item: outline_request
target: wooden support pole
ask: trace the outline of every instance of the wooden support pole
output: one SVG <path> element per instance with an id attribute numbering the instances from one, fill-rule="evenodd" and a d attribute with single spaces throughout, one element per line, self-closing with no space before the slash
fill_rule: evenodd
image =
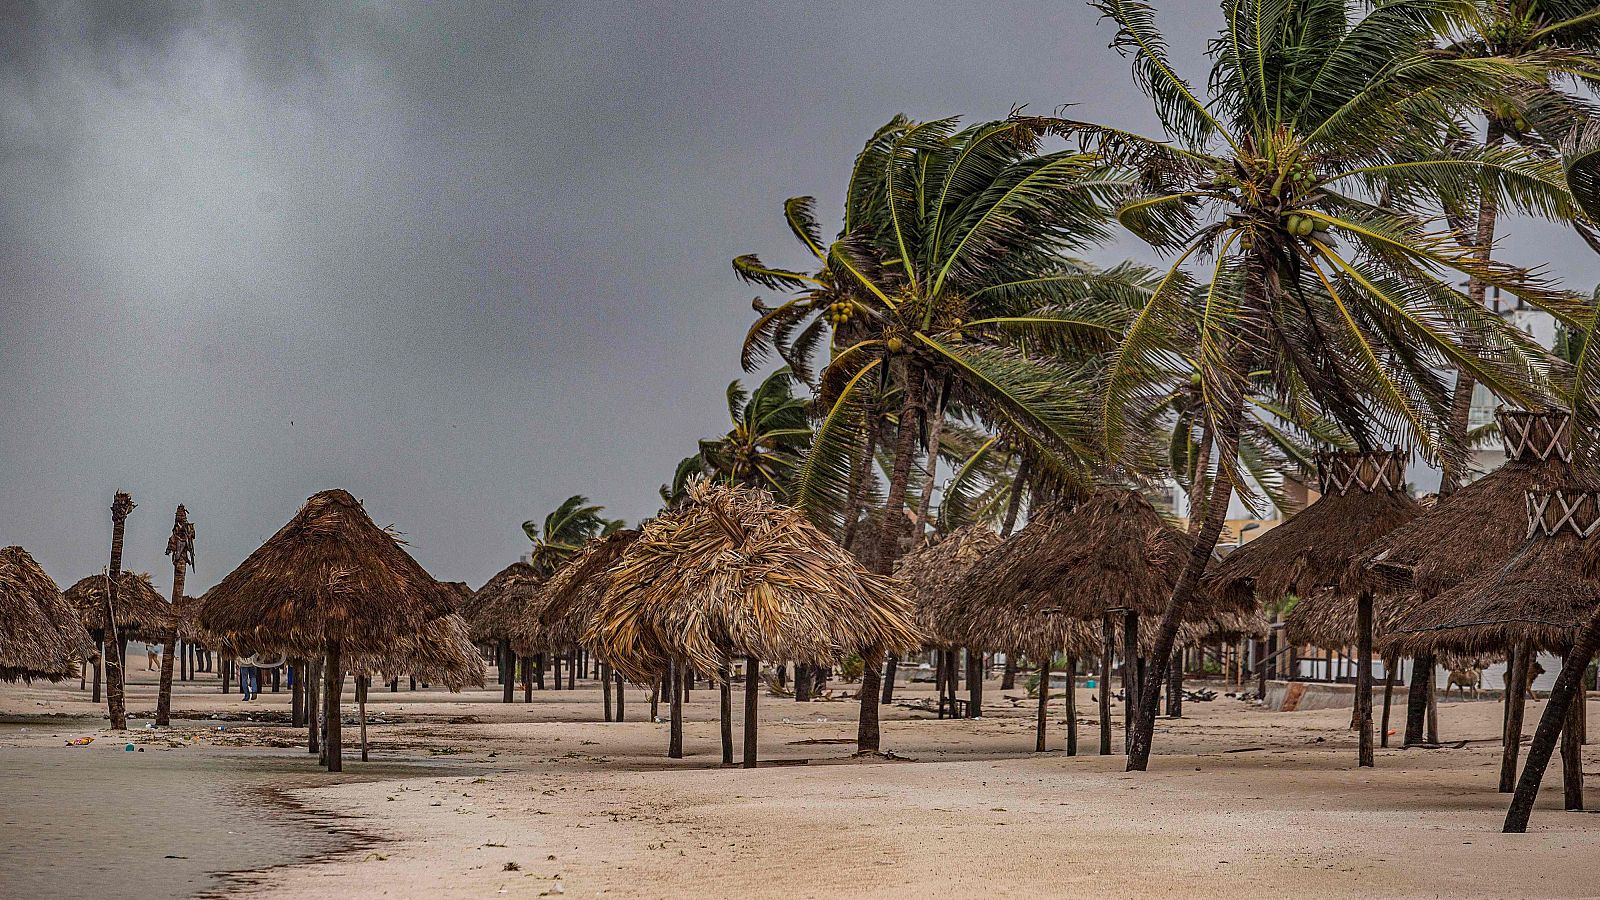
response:
<path id="1" fill-rule="evenodd" d="M 358 708 L 360 747 L 361 760 L 366 763 L 369 759 L 369 746 L 368 741 L 366 705 L 370 676 L 360 674 L 357 678 L 356 684 Z"/>
<path id="2" fill-rule="evenodd" d="M 1037 714 L 1035 752 L 1046 752 L 1046 735 L 1051 667 L 1048 660 L 1039 667 L 1038 703 Z"/>
<path id="3" fill-rule="evenodd" d="M 300 689 L 304 691 L 305 703 L 306 724 L 308 731 L 308 740 L 307 747 L 308 753 L 321 754 L 320 728 L 321 724 L 319 713 L 320 705 L 319 696 L 322 665 L 320 661 L 306 660 L 305 675 Z"/>
<path id="4" fill-rule="evenodd" d="M 305 701 L 303 687 L 305 675 L 305 667 L 302 660 L 296 659 L 290 661 L 291 701 L 291 727 L 302 727 L 305 723 Z"/>
<path id="5" fill-rule="evenodd" d="M 1066 718 L 1066 756 L 1077 756 L 1078 732 L 1078 727 L 1075 698 L 1076 686 L 1077 657 L 1069 655 L 1066 660 L 1065 708 Z"/>
<path id="6" fill-rule="evenodd" d="M 1182 710 L 1184 667 L 1184 648 L 1180 645 L 1174 647 L 1170 663 L 1167 668 L 1166 701 L 1167 714 L 1169 718 L 1182 718 Z"/>
<path id="7" fill-rule="evenodd" d="M 329 772 L 342 772 L 342 725 L 340 713 L 340 704 L 343 682 L 343 673 L 340 643 L 330 640 L 327 645 L 327 656 L 325 678 L 327 693 L 324 703 L 326 722 L 327 767 Z"/>
<path id="8" fill-rule="evenodd" d="M 1561 739 L 1561 750 L 1563 765 L 1563 779 L 1564 809 L 1570 811 L 1582 811 L 1584 807 L 1583 794 L 1583 775 L 1581 729 L 1580 719 L 1583 693 L 1581 685 L 1569 707 Z"/>
<path id="9" fill-rule="evenodd" d="M 1134 723 L 1138 699 L 1141 694 L 1141 690 L 1138 680 L 1138 614 L 1131 611 L 1123 611 L 1123 669 L 1122 682 L 1124 697 L 1125 752 L 1131 752 L 1131 743 L 1135 732 Z"/>
<path id="10" fill-rule="evenodd" d="M 1514 793 L 1516 785 L 1518 762 L 1524 723 L 1531 648 L 1525 643 L 1521 643 L 1512 648 L 1508 656 L 1502 739 L 1503 748 L 1498 789 L 1502 793 Z"/>
<path id="11" fill-rule="evenodd" d="M 683 721 L 682 714 L 683 692 L 681 688 L 682 680 L 682 664 L 675 661 L 670 664 L 669 686 L 669 713 L 670 717 L 668 758 L 677 759 L 683 758 Z"/>
<path id="12" fill-rule="evenodd" d="M 722 764 L 729 767 L 734 763 L 733 742 L 733 731 L 731 715 L 731 664 L 725 660 L 719 671 L 719 719 L 722 755 Z"/>
<path id="13" fill-rule="evenodd" d="M 1099 677 L 1097 685 L 1098 707 L 1100 723 L 1100 755 L 1111 755 L 1111 746 L 1110 682 L 1112 671 L 1112 660 L 1114 652 L 1114 621 L 1112 612 L 1105 612 L 1102 618 L 1102 645 Z"/>
<path id="14" fill-rule="evenodd" d="M 965 652 L 966 656 L 966 673 L 969 694 L 968 713 L 969 718 L 982 718 L 984 672 L 982 664 L 982 651 L 976 648 L 967 648 Z"/>
<path id="15" fill-rule="evenodd" d="M 1370 591 L 1361 591 L 1358 596 L 1357 611 L 1358 663 L 1355 704 L 1359 731 L 1358 746 L 1358 767 L 1374 767 L 1375 756 L 1372 714 L 1372 678 L 1373 656 L 1372 638 L 1373 596 Z"/>
<path id="16" fill-rule="evenodd" d="M 625 721 L 624 712 L 625 682 L 623 677 L 620 672 L 613 672 L 613 679 L 615 683 L 616 699 L 615 721 L 620 722 Z"/>
<path id="17" fill-rule="evenodd" d="M 613 700 L 611 688 L 611 682 L 608 663 L 600 662 L 601 684 L 603 696 L 603 706 L 604 722 L 613 722 Z"/>
<path id="18" fill-rule="evenodd" d="M 743 767 L 748 769 L 757 767 L 757 761 L 759 677 L 759 660 L 754 657 L 746 657 L 747 672 L 744 697 L 743 746 Z"/>
<path id="19" fill-rule="evenodd" d="M 507 704 L 514 703 L 515 677 L 515 659 L 509 639 L 502 639 L 499 643 L 499 672 L 502 689 L 502 702 Z"/>

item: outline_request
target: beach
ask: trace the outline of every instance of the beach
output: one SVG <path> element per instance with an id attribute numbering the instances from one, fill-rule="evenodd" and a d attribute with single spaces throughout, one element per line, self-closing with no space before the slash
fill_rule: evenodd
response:
<path id="1" fill-rule="evenodd" d="M 502 704 L 492 687 L 463 693 L 374 689 L 369 706 L 374 761 L 363 764 L 349 745 L 342 776 L 318 771 L 299 730 L 272 723 L 216 719 L 244 714 L 287 721 L 288 691 L 248 704 L 220 693 L 210 675 L 179 687 L 177 726 L 165 732 L 144 729 L 154 687 L 136 671 L 130 701 L 135 727 L 123 738 L 106 731 L 75 682 L 0 688 L 0 766 L 6 826 L 0 880 L 37 897 L 82 895 L 88 887 L 141 886 L 143 896 L 182 896 L 209 890 L 263 897 L 700 896 L 788 897 L 1055 896 L 1588 896 L 1600 871 L 1600 835 L 1586 814 L 1560 812 L 1560 778 L 1549 778 L 1529 835 L 1499 834 L 1507 797 L 1497 793 L 1499 704 L 1456 702 L 1441 705 L 1442 736 L 1462 748 L 1380 751 L 1376 769 L 1357 771 L 1348 710 L 1272 713 L 1231 697 L 1186 704 L 1184 720 L 1162 720 L 1150 773 L 1125 774 L 1121 756 L 1098 757 L 1094 725 L 1083 718 L 1079 758 L 1065 757 L 1058 698 L 1049 754 L 1033 754 L 1033 703 L 991 681 L 985 719 L 954 721 L 898 706 L 885 707 L 884 745 L 894 759 L 852 760 L 855 702 L 762 698 L 760 769 L 721 768 L 713 690 L 695 690 L 686 709 L 686 759 L 665 759 L 666 725 L 649 722 L 642 691 L 629 688 L 626 723 L 602 723 L 598 687 L 535 692 L 533 703 Z M 921 685 L 900 691 L 909 700 L 929 696 Z M 89 747 L 66 747 L 65 740 L 95 735 Z"/>

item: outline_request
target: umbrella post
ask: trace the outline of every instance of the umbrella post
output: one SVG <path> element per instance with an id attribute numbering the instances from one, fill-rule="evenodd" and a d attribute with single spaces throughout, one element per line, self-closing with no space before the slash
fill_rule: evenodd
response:
<path id="1" fill-rule="evenodd" d="M 1069 655 L 1066 659 L 1065 707 L 1067 732 L 1066 749 L 1066 756 L 1077 756 L 1078 730 L 1075 696 L 1076 684 L 1077 658 Z"/>
<path id="2" fill-rule="evenodd" d="M 1051 667 L 1048 660 L 1039 667 L 1038 699 L 1035 752 L 1046 752 L 1046 729 L 1048 712 L 1049 692 L 1049 686 Z"/>
<path id="3" fill-rule="evenodd" d="M 719 672 L 720 685 L 719 694 L 719 717 L 722 757 L 722 764 L 729 767 L 734 763 L 731 712 L 731 665 L 724 661 Z"/>
<path id="4" fill-rule="evenodd" d="M 601 683 L 603 695 L 604 721 L 609 722 L 613 721 L 612 700 L 609 666 L 603 661 L 600 665 L 601 671 Z"/>
<path id="5" fill-rule="evenodd" d="M 757 747 L 759 672 L 759 660 L 753 656 L 746 656 L 747 673 L 744 696 L 743 753 L 743 768 L 753 768 L 757 767 Z"/>
<path id="6" fill-rule="evenodd" d="M 1375 766 L 1372 720 L 1372 632 L 1373 598 L 1371 591 L 1362 590 L 1358 596 L 1357 611 L 1358 663 L 1355 702 L 1359 732 L 1358 753 L 1358 767 L 1371 767 Z"/>
<path id="7" fill-rule="evenodd" d="M 1388 748 L 1393 691 L 1395 680 L 1395 671 L 1398 665 L 1398 655 L 1390 651 L 1384 658 L 1385 678 L 1382 717 L 1379 738 L 1381 747 Z"/>
<path id="8" fill-rule="evenodd" d="M 1513 647 L 1508 657 L 1507 688 L 1504 700 L 1505 712 L 1502 742 L 1503 748 L 1499 784 L 1499 793 L 1513 793 L 1516 787 L 1517 769 L 1525 712 L 1530 647 L 1525 641 Z"/>
<path id="9" fill-rule="evenodd" d="M 668 758 L 681 759 L 683 755 L 683 734 L 682 703 L 683 699 L 682 682 L 682 668 L 680 663 L 673 661 L 670 665 L 669 705 L 670 717 Z"/>
<path id="10" fill-rule="evenodd" d="M 624 708 L 625 682 L 621 672 L 613 671 L 613 679 L 615 683 L 616 697 L 616 722 L 624 722 Z"/>
<path id="11" fill-rule="evenodd" d="M 1099 676 L 1097 686 L 1098 708 L 1100 724 L 1100 740 L 1099 751 L 1100 755 L 1111 755 L 1111 720 L 1109 687 L 1112 670 L 1112 661 L 1114 650 L 1114 622 L 1111 612 L 1105 612 L 1102 618 L 1102 645 Z"/>
<path id="12" fill-rule="evenodd" d="M 357 677 L 356 687 L 357 693 L 360 740 L 361 761 L 366 762 L 369 758 L 369 747 L 368 743 L 366 705 L 369 676 L 362 675 Z"/>
<path id="13" fill-rule="evenodd" d="M 342 724 L 340 716 L 340 705 L 343 681 L 340 643 L 331 639 L 328 643 L 325 676 L 327 695 L 324 702 L 326 719 L 325 738 L 328 771 L 333 773 L 342 772 Z"/>
<path id="14" fill-rule="evenodd" d="M 1131 752 L 1132 741 L 1135 733 L 1134 722 L 1137 699 L 1141 692 L 1141 686 L 1138 682 L 1138 614 L 1130 610 L 1123 613 L 1123 670 L 1122 681 L 1124 697 L 1125 752 Z"/>
<path id="15" fill-rule="evenodd" d="M 1581 711 L 1584 700 L 1584 691 L 1580 682 L 1577 692 L 1569 706 L 1561 737 L 1561 752 L 1563 764 L 1563 779 L 1564 809 L 1570 811 L 1582 811 L 1584 807 L 1583 798 L 1583 782 L 1581 726 Z"/>
<path id="16" fill-rule="evenodd" d="M 318 692 L 321 678 L 321 663 L 307 660 L 306 669 L 301 688 L 305 694 L 305 713 L 308 730 L 308 753 L 321 754 L 320 725 Z"/>

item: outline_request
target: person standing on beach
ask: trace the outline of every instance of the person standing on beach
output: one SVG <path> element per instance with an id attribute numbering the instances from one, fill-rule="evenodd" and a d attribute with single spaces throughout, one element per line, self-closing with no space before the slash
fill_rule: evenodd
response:
<path id="1" fill-rule="evenodd" d="M 244 701 L 254 700 L 259 694 L 259 672 L 254 654 L 238 657 L 239 684 Z"/>
<path id="2" fill-rule="evenodd" d="M 159 670 L 161 655 L 161 649 L 158 645 L 147 642 L 146 646 L 147 662 L 147 667 L 146 671 L 152 671 Z"/>

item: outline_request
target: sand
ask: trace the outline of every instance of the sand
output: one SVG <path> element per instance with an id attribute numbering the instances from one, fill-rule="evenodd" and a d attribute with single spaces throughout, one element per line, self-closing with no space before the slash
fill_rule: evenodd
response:
<path id="1" fill-rule="evenodd" d="M 27 896 L 83 896 L 107 871 L 173 878 L 132 896 L 167 896 L 212 888 L 261 897 L 455 897 L 572 895 L 581 897 L 1276 896 L 1595 896 L 1600 878 L 1600 826 L 1586 814 L 1560 811 L 1559 762 L 1552 769 L 1529 835 L 1499 835 L 1507 797 L 1497 793 L 1499 705 L 1488 701 L 1442 704 L 1443 737 L 1468 742 L 1462 749 L 1380 751 L 1374 770 L 1357 770 L 1348 709 L 1274 714 L 1232 698 L 1185 705 L 1186 719 L 1162 722 L 1150 773 L 1124 774 L 1121 757 L 1095 757 L 1095 728 L 1084 718 L 1081 757 L 1064 757 L 1058 701 L 1048 754 L 1033 754 L 1032 702 L 1008 703 L 991 681 L 986 719 L 944 722 L 901 707 L 885 708 L 884 746 L 903 760 L 852 761 L 855 704 L 762 697 L 761 755 L 772 764 L 753 770 L 720 768 L 714 691 L 697 690 L 687 707 L 686 760 L 665 760 L 666 726 L 648 722 L 641 691 L 629 690 L 627 723 L 602 723 L 597 689 L 535 692 L 533 704 L 501 705 L 497 691 L 372 693 L 374 762 L 362 765 L 349 748 L 343 776 L 319 773 L 294 730 L 279 725 L 205 720 L 213 714 L 286 715 L 287 692 L 249 704 L 215 693 L 217 683 L 204 675 L 177 695 L 181 720 L 169 735 L 134 731 L 150 752 L 130 756 L 83 718 L 95 709 L 73 684 L 0 686 L 0 798 L 6 835 L 0 842 L 0 885 L 27 885 Z M 187 847 L 190 860 L 165 860 L 151 830 L 175 827 L 169 795 L 179 786 L 192 817 L 169 845 Z M 153 689 L 137 671 L 130 706 L 137 713 L 153 708 Z M 118 812 L 82 833 L 97 796 Z M 225 824 L 238 821 L 241 801 L 257 821 L 243 839 Z M 63 739 L 80 733 L 101 735 L 88 750 L 64 748 Z M 75 840 L 38 841 L 66 817 Z M 89 844 L 97 845 L 93 870 L 81 862 Z M 242 879 L 203 875 L 255 869 Z"/>

